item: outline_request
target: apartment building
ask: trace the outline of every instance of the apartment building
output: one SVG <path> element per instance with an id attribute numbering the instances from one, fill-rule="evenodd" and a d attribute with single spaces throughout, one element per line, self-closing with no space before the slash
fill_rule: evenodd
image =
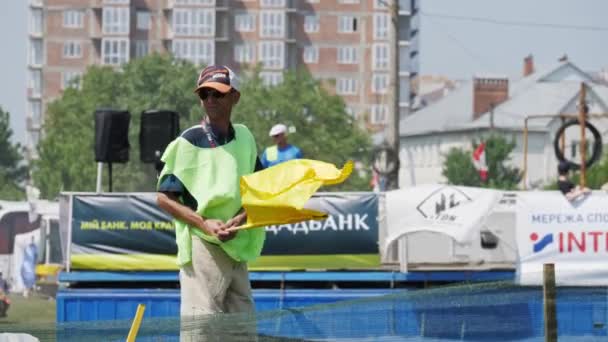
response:
<path id="1" fill-rule="evenodd" d="M 248 64 L 261 64 L 262 78 L 269 85 L 281 83 L 283 70 L 305 68 L 346 101 L 348 112 L 362 121 L 372 131 L 380 129 L 388 121 L 392 64 L 390 60 L 393 39 L 390 6 L 395 1 L 399 3 L 397 40 L 399 48 L 400 115 L 404 118 L 417 92 L 410 85 L 418 73 L 418 47 L 419 29 L 418 0 L 34 0 L 30 0 L 27 108 L 27 121 L 29 157 L 35 158 L 35 147 L 39 140 L 46 105 L 61 94 L 67 87 L 75 86 L 88 65 L 97 64 L 113 65 L 117 67 L 133 58 L 138 58 L 153 52 L 168 53 L 201 65 L 220 63 L 231 65 L 237 70 Z"/>

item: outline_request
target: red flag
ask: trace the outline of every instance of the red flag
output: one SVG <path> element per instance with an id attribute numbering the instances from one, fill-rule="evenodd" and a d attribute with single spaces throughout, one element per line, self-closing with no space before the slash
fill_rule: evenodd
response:
<path id="1" fill-rule="evenodd" d="M 473 153 L 473 163 L 476 169 L 479 171 L 480 177 L 483 181 L 486 181 L 488 177 L 488 168 L 486 162 L 485 145 L 482 141 L 478 146 Z"/>

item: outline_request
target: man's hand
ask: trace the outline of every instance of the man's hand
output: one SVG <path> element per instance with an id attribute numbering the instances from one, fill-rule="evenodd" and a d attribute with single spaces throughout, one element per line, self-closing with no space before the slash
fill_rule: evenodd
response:
<path id="1" fill-rule="evenodd" d="M 235 232 L 238 231 L 237 227 L 243 224 L 247 221 L 247 216 L 246 212 L 243 210 L 240 212 L 234 217 L 228 221 L 226 223 L 226 230 Z"/>
<path id="2" fill-rule="evenodd" d="M 228 241 L 232 239 L 236 236 L 236 232 L 227 231 L 227 225 L 220 220 L 214 219 L 206 219 L 204 222 L 204 228 L 207 233 L 208 234 L 217 238 L 221 241 L 224 242 Z"/>
<path id="3" fill-rule="evenodd" d="M 224 229 L 225 229 L 225 224 L 221 220 L 213 219 L 204 219 L 202 226 L 202 230 L 209 235 L 213 236 L 217 236 L 218 232 L 219 232 Z"/>

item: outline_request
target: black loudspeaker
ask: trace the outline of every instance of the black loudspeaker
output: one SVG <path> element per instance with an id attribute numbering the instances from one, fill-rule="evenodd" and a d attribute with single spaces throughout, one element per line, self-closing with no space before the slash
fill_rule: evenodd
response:
<path id="1" fill-rule="evenodd" d="M 129 150 L 130 146 L 128 136 L 130 120 L 130 114 L 128 111 L 107 109 L 99 109 L 95 111 L 95 159 L 97 162 L 114 163 L 126 163 L 129 159 Z"/>
<path id="2" fill-rule="evenodd" d="M 179 124 L 179 116 L 176 112 L 165 110 L 147 110 L 142 113 L 140 124 L 140 133 L 139 137 L 140 149 L 140 157 L 142 162 L 147 163 L 155 163 L 159 161 L 167 145 L 177 137 L 180 131 Z"/>

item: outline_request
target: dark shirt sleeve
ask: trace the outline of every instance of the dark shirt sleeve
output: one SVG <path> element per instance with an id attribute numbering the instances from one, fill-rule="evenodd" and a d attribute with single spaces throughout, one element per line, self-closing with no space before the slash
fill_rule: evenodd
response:
<path id="1" fill-rule="evenodd" d="M 257 172 L 262 170 L 265 169 L 265 168 L 261 162 L 259 157 L 256 157 L 255 168 L 254 167 L 254 172 Z"/>
<path id="2" fill-rule="evenodd" d="M 164 177 L 160 184 L 158 188 L 158 192 L 163 192 L 174 193 L 179 196 L 184 193 L 184 186 L 182 182 L 178 178 L 171 174 Z"/>
<path id="3" fill-rule="evenodd" d="M 569 181 L 558 181 L 558 187 L 559 189 L 564 195 L 570 192 L 575 187 L 573 183 Z"/>
<path id="4" fill-rule="evenodd" d="M 180 202 L 192 209 L 195 212 L 198 206 L 196 200 L 185 187 L 181 181 L 175 176 L 171 174 L 164 177 L 160 184 L 158 188 L 158 192 L 169 193 L 173 194 L 179 198 Z"/>

